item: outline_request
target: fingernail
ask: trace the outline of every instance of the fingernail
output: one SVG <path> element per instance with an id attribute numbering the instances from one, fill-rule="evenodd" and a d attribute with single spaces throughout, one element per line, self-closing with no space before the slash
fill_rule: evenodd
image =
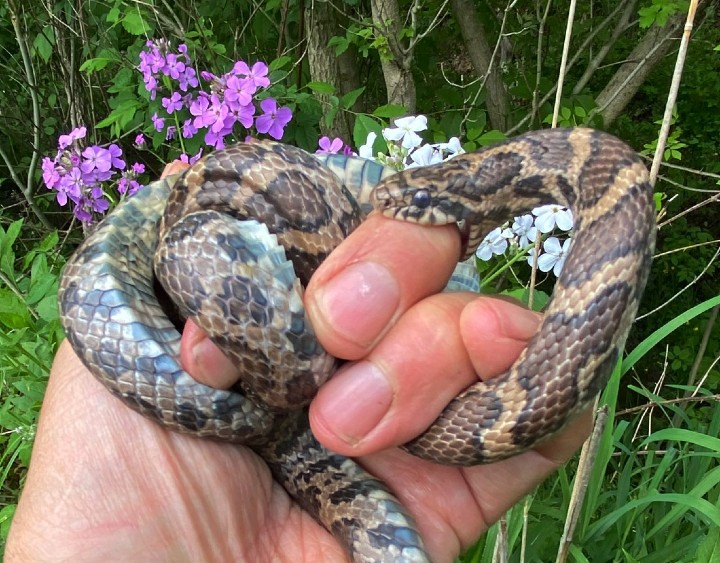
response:
<path id="1" fill-rule="evenodd" d="M 324 425 L 347 444 L 354 445 L 375 428 L 388 411 L 393 399 L 393 390 L 385 375 L 372 362 L 362 361 L 354 364 L 340 373 L 323 387 L 322 392 L 324 399 L 321 411 Z"/>
<path id="2" fill-rule="evenodd" d="M 369 346 L 382 332 L 393 316 L 399 304 L 400 294 L 397 282 L 386 268 L 374 262 L 359 262 L 348 267 L 333 278 L 318 292 L 317 301 L 320 311 L 327 323 L 333 327 L 339 334 L 350 342 L 363 347 Z"/>

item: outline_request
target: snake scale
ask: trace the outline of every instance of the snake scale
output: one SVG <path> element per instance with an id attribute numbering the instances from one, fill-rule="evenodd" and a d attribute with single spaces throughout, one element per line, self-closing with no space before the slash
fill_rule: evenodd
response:
<path id="1" fill-rule="evenodd" d="M 655 240 L 654 203 L 646 168 L 631 148 L 608 134 L 586 129 L 554 129 L 534 132 L 431 166 L 394 173 L 373 162 L 331 155 L 319 159 L 299 149 L 273 142 L 243 143 L 204 157 L 175 182 L 161 181 L 148 186 L 106 218 L 68 261 L 60 286 L 61 317 L 70 343 L 91 372 L 130 407 L 176 431 L 246 444 L 260 454 L 290 495 L 343 543 L 354 561 L 429 561 L 412 518 L 384 485 L 350 460 L 322 448 L 309 430 L 305 406 L 339 363 L 323 351 L 304 315 L 302 289 L 318 265 L 362 220 L 369 203 L 388 217 L 430 225 L 457 223 L 463 239 L 463 257 L 471 257 L 485 234 L 508 217 L 548 202 L 571 206 L 575 217 L 574 241 L 539 331 L 506 374 L 472 386 L 455 399 L 425 433 L 404 446 L 410 453 L 445 464 L 470 465 L 495 461 L 522 452 L 560 430 L 602 390 L 620 354 L 647 279 Z M 234 390 L 218 390 L 199 385 L 179 366 L 179 322 L 191 316 L 241 369 L 243 375 Z"/>

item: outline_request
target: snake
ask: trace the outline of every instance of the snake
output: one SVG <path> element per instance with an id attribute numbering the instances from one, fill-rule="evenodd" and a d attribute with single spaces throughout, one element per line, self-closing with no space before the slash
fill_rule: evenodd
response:
<path id="1" fill-rule="evenodd" d="M 568 205 L 575 218 L 572 244 L 538 330 L 507 373 L 472 385 L 455 398 L 425 432 L 402 447 L 413 455 L 443 464 L 466 466 L 489 463 L 522 453 L 558 433 L 603 390 L 621 354 L 648 278 L 655 240 L 655 205 L 646 167 L 632 148 L 608 133 L 582 128 L 533 131 L 434 165 L 397 171 L 376 162 L 343 155 L 312 155 L 298 148 L 268 140 L 241 143 L 208 154 L 179 176 L 154 182 L 117 207 L 76 250 L 65 266 L 59 289 L 60 316 L 68 339 L 84 365 L 124 404 L 173 431 L 241 444 L 258 453 L 293 499 L 338 539 L 353 562 L 430 562 L 413 516 L 384 483 L 366 471 L 354 460 L 335 454 L 317 441 L 309 428 L 307 404 L 342 362 L 324 352 L 304 312 L 303 290 L 315 270 L 373 209 L 387 217 L 427 226 L 457 224 L 462 246 L 459 262 L 471 258 L 485 235 L 504 220 L 544 204 Z M 185 319 L 192 318 L 239 368 L 240 380 L 231 390 L 216 389 L 197 383 L 179 364 L 180 328 Z M 458 270 L 466 285 L 472 285 L 472 274 Z"/>

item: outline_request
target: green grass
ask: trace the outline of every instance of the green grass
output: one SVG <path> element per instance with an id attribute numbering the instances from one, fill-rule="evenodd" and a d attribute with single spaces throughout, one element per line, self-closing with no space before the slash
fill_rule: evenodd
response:
<path id="1" fill-rule="evenodd" d="M 57 256 L 58 240 L 57 233 L 52 233 L 35 244 L 27 246 L 19 238 L 22 228 L 22 221 L 15 221 L 5 229 L 0 226 L 0 557 L 3 551 L 9 527 L 26 474 L 42 401 L 53 356 L 62 337 L 62 333 L 57 316 L 57 280 L 62 261 Z M 15 247 L 23 253 L 16 257 Z"/>

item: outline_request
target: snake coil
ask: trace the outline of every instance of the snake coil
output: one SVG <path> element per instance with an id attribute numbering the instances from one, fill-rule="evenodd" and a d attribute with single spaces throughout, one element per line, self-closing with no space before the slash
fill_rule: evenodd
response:
<path id="1" fill-rule="evenodd" d="M 393 173 L 376 163 L 331 155 L 319 160 L 299 149 L 271 142 L 244 143 L 209 155 L 185 172 L 177 182 L 157 181 L 117 208 L 78 249 L 64 269 L 59 296 L 62 322 L 72 346 L 88 369 L 129 407 L 175 431 L 246 444 L 260 454 L 292 497 L 340 540 L 355 561 L 428 561 L 413 519 L 389 490 L 355 463 L 320 446 L 308 428 L 306 406 L 319 386 L 331 376 L 338 362 L 323 351 L 305 317 L 301 288 L 324 259 L 361 221 L 370 204 L 389 217 L 426 224 L 459 223 L 466 257 L 472 256 L 485 233 L 510 216 L 549 202 L 570 206 L 575 216 L 575 239 L 538 332 L 509 371 L 501 377 L 472 386 L 454 400 L 426 432 L 405 446 L 411 453 L 446 464 L 469 465 L 494 461 L 526 450 L 560 430 L 602 390 L 620 354 L 648 276 L 655 236 L 653 196 L 644 165 L 631 149 L 610 135 L 586 129 L 555 130 L 530 133 L 434 166 Z M 159 298 L 156 277 L 175 304 L 179 318 L 192 317 L 241 368 L 243 376 L 234 390 L 218 390 L 198 384 L 178 365 L 180 335 Z"/>

